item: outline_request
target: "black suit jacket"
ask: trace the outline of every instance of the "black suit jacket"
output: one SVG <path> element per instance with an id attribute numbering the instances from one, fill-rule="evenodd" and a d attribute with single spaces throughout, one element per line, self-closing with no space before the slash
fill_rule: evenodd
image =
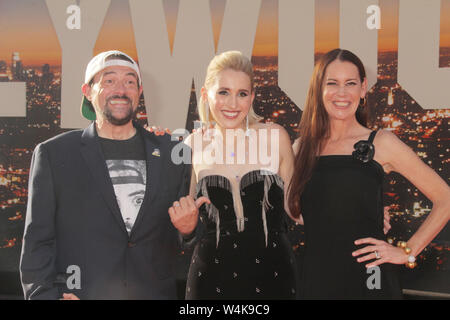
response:
<path id="1" fill-rule="evenodd" d="M 30 172 L 29 193 L 20 269 L 25 299 L 59 299 L 63 292 L 73 293 L 81 299 L 176 299 L 175 267 L 180 237 L 170 221 L 168 209 L 174 201 L 188 194 L 190 167 L 185 164 L 175 165 L 171 160 L 171 151 L 174 145 L 169 135 L 157 136 L 134 124 L 144 138 L 147 161 L 147 182 L 145 196 L 130 236 L 126 231 L 94 124 L 93 122 L 88 128 L 64 133 L 38 145 L 34 151 Z M 67 273 L 69 265 L 79 269 L 81 278 L 81 289 L 68 290 L 65 279 L 74 284 L 74 271 Z"/>

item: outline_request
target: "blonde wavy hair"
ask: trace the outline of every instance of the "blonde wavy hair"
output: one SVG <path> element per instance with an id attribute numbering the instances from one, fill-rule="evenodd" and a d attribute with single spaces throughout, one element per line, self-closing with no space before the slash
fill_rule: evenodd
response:
<path id="1" fill-rule="evenodd" d="M 211 61 L 207 69 L 207 73 L 203 87 L 208 90 L 215 84 L 219 73 L 224 70 L 229 69 L 236 71 L 241 71 L 248 75 L 250 80 L 252 93 L 254 92 L 254 78 L 253 67 L 251 61 L 239 51 L 227 51 L 215 56 Z M 212 121 L 216 121 L 211 113 L 206 110 L 207 106 L 202 95 L 199 100 L 198 105 L 198 112 L 201 122 L 208 123 Z M 251 106 L 248 115 L 249 124 L 253 124 L 259 122 L 262 118 L 254 112 L 253 106 Z"/>

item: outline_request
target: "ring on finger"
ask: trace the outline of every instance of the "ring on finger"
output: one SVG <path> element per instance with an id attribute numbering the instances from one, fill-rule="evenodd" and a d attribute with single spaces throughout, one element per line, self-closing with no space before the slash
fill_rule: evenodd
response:
<path id="1" fill-rule="evenodd" d="M 378 251 L 376 250 L 374 251 L 376 259 L 380 259 L 381 257 Z"/>

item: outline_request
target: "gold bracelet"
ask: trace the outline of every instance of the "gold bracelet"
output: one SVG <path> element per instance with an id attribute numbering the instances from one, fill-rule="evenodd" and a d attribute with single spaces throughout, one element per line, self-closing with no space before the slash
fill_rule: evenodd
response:
<path id="1" fill-rule="evenodd" d="M 412 250 L 407 246 L 407 242 L 403 241 L 398 241 L 397 243 L 397 247 L 402 248 L 404 251 L 408 256 L 408 262 L 404 265 L 407 267 L 411 269 L 415 268 L 417 265 L 416 258 L 412 255 L 410 254 Z"/>

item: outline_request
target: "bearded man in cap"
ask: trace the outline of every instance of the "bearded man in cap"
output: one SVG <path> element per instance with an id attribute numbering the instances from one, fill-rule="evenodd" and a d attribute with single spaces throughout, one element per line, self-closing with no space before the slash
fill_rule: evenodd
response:
<path id="1" fill-rule="evenodd" d="M 156 136 L 133 121 L 142 91 L 142 83 L 138 64 L 130 57 L 121 51 L 107 51 L 97 55 L 88 64 L 82 89 L 83 95 L 81 110 L 84 117 L 93 121 L 86 129 L 67 132 L 39 144 L 34 151 L 30 170 L 29 193 L 20 268 L 22 285 L 26 299 L 176 299 L 175 265 L 182 238 L 171 223 L 168 210 L 176 200 L 188 193 L 190 166 L 183 164 L 176 165 L 171 160 L 171 150 L 175 144 L 168 135 Z"/>

